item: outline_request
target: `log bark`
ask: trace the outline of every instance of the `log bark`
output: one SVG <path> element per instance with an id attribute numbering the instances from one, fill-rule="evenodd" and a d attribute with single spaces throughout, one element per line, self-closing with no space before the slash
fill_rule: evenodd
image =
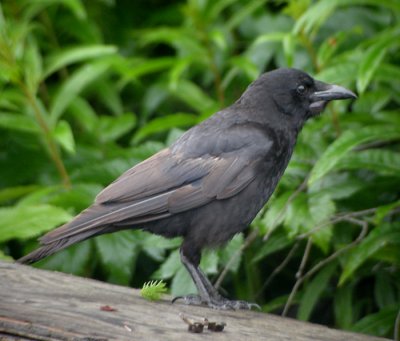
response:
<path id="1" fill-rule="evenodd" d="M 203 307 L 188 306 L 181 304 L 171 304 L 169 300 L 151 302 L 141 298 L 139 290 L 109 284 L 61 273 L 42 270 L 18 264 L 0 262 L 0 340 L 84 340 L 88 341 L 113 340 L 162 340 L 187 341 L 204 339 L 225 341 L 242 340 L 267 340 L 272 341 L 293 340 L 304 341 L 314 340 L 335 341 L 342 340 L 365 341 L 377 341 L 385 339 L 335 330 L 322 326 L 252 311 L 218 311 Z M 205 328 L 201 334 L 190 333 L 180 314 L 198 319 L 206 318 L 210 321 L 225 322 L 226 326 L 222 332 L 213 332 Z"/>

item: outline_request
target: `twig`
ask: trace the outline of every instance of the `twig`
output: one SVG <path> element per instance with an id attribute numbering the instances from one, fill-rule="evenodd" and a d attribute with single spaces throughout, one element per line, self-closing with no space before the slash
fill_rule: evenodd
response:
<path id="1" fill-rule="evenodd" d="M 256 296 L 258 297 L 268 286 L 272 281 L 286 266 L 294 255 L 295 252 L 300 244 L 299 242 L 296 242 L 282 262 L 276 267 L 263 284 Z"/>
<path id="2" fill-rule="evenodd" d="M 254 229 L 247 237 L 244 242 L 241 246 L 233 255 L 229 260 L 222 271 L 221 272 L 214 284 L 215 288 L 218 289 L 221 285 L 228 272 L 232 265 L 244 250 L 255 240 L 258 235 L 258 230 Z"/>
<path id="3" fill-rule="evenodd" d="M 326 221 L 324 221 L 320 224 L 316 226 L 309 231 L 298 236 L 297 235 L 297 239 L 303 239 L 307 238 L 314 233 L 327 226 L 328 225 L 335 224 L 342 221 L 347 219 L 348 218 L 356 218 L 356 217 L 368 215 L 376 212 L 377 208 L 371 208 L 369 209 L 345 213 L 341 213 L 334 216 L 330 219 Z"/>
<path id="4" fill-rule="evenodd" d="M 298 277 L 294 286 L 293 287 L 282 313 L 282 316 L 286 316 L 286 315 L 299 288 L 302 283 L 309 278 L 327 264 L 337 258 L 341 255 L 346 252 L 350 249 L 354 247 L 363 240 L 368 231 L 368 222 L 364 221 L 347 216 L 343 216 L 341 221 L 347 221 L 353 224 L 361 226 L 361 231 L 357 238 L 353 242 L 338 250 L 332 254 L 328 257 L 318 263 L 313 267 L 303 276 Z M 300 265 L 298 274 L 300 271 L 301 265 Z"/>
<path id="5" fill-rule="evenodd" d="M 298 290 L 298 289 L 302 282 L 302 275 L 304 268 L 309 256 L 312 244 L 312 242 L 311 238 L 309 238 L 307 243 L 305 249 L 299 268 L 296 274 L 296 278 L 297 278 L 296 282 L 289 296 L 282 313 L 282 316 L 286 316 L 292 302 L 292 301 Z"/>
<path id="6" fill-rule="evenodd" d="M 297 279 L 301 278 L 305 267 L 308 260 L 309 255 L 311 250 L 312 245 L 312 241 L 311 237 L 310 237 L 307 242 L 303 256 L 298 270 L 295 276 L 296 276 Z"/>

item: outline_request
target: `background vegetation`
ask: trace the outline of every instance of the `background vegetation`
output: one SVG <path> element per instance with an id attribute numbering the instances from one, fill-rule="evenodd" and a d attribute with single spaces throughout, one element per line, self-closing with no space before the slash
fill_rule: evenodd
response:
<path id="1" fill-rule="evenodd" d="M 66 221 L 90 204 L 97 193 L 125 170 L 169 144 L 186 129 L 233 102 L 251 81 L 264 71 L 283 66 L 297 67 L 311 73 L 318 79 L 343 85 L 359 92 L 358 101 L 332 103 L 321 117 L 308 123 L 301 135 L 293 158 L 275 194 L 247 232 L 234 238 L 224 250 L 204 253 L 202 265 L 206 273 L 232 296 L 260 303 L 264 311 L 287 315 L 344 329 L 384 336 L 393 336 L 396 317 L 399 324 L 400 288 L 400 111 L 400 2 L 395 0 L 248 1 L 228 0 L 147 1 L 7 0 L 0 3 L 0 256 L 4 259 L 18 258 L 36 246 L 36 237 Z M 176 295 L 195 290 L 178 259 L 179 240 L 167 240 L 138 231 L 126 231 L 84 242 L 41 262 L 38 266 L 138 287 L 150 279 L 163 279 L 168 282 L 171 294 Z"/>

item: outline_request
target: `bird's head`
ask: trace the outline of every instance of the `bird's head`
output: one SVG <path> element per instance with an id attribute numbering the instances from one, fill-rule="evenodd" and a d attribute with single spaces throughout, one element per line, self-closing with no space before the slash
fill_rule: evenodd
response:
<path id="1" fill-rule="evenodd" d="M 288 120 L 296 123 L 296 125 L 301 125 L 310 117 L 316 116 L 322 112 L 328 103 L 333 100 L 356 98 L 357 96 L 349 90 L 341 86 L 329 84 L 316 80 L 306 73 L 297 69 L 281 68 L 261 75 L 248 89 L 244 95 L 246 102 L 258 102 L 258 106 L 270 107 L 272 101 L 278 110 L 281 117 L 282 113 Z"/>

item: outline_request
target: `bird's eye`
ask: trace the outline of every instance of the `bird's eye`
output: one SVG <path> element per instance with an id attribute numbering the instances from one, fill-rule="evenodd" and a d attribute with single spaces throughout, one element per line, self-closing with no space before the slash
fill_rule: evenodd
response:
<path id="1" fill-rule="evenodd" d="M 296 90 L 298 93 L 298 94 L 303 95 L 305 92 L 306 91 L 306 87 L 303 85 L 299 85 Z"/>

